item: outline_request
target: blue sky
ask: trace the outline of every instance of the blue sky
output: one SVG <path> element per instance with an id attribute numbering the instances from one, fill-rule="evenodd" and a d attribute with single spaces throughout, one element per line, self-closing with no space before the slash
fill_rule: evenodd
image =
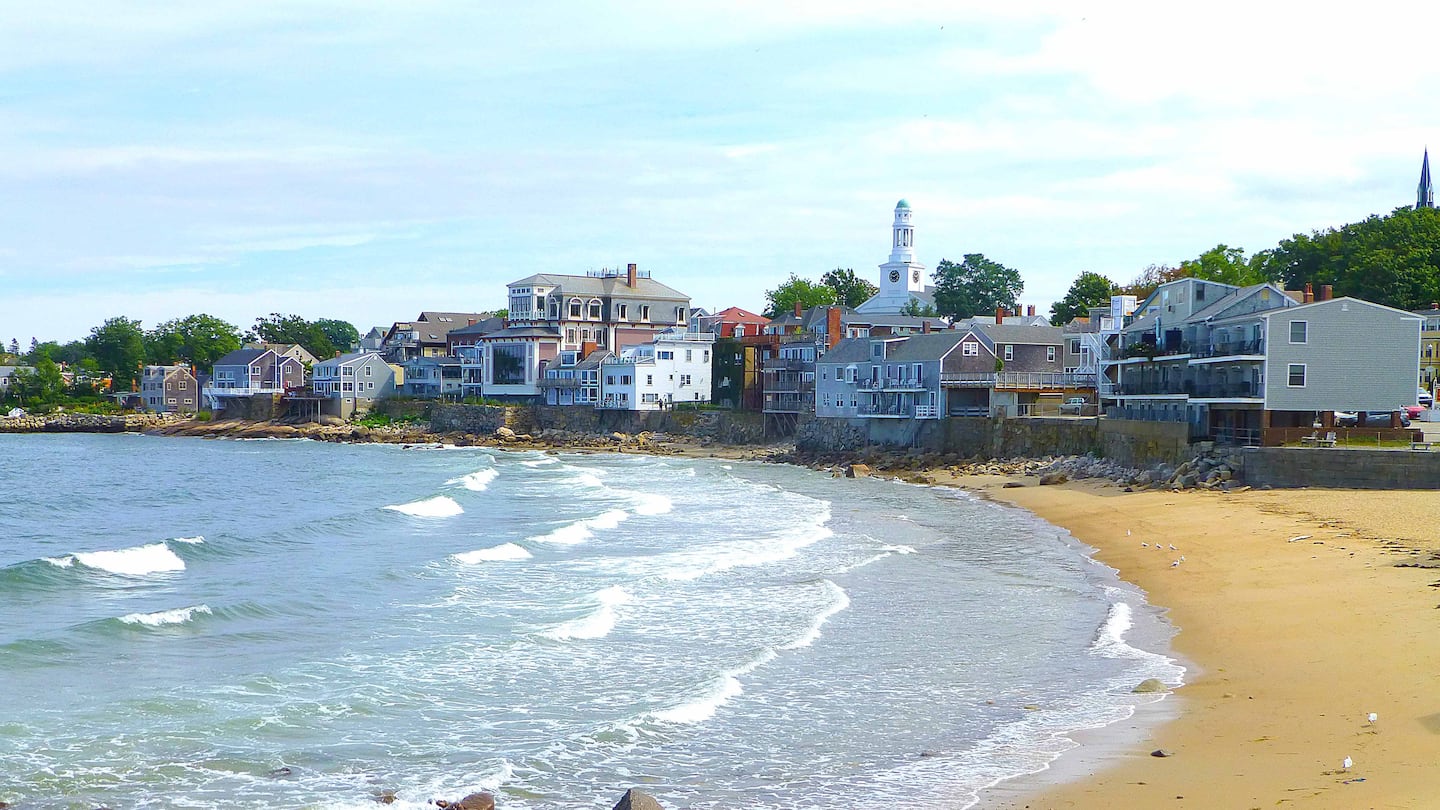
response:
<path id="1" fill-rule="evenodd" d="M 1036 3 L 1005 11 L 999 3 L 703 2 L 350 2 L 5 3 L 0 31 L 0 338 L 75 340 L 111 315 L 139 318 L 145 325 L 204 311 L 244 327 L 271 311 L 349 320 L 362 330 L 432 310 L 486 310 L 504 305 L 504 284 L 535 272 L 576 273 L 635 262 L 706 308 L 763 307 L 763 294 L 793 272 L 814 278 L 839 265 L 877 280 L 896 199 L 907 197 L 915 209 L 917 257 L 928 266 L 975 251 L 1020 270 L 1027 286 L 1021 300 L 1045 311 L 1085 269 L 1125 282 L 1150 263 L 1177 263 L 1221 242 L 1255 252 L 1289 236 L 1413 204 L 1422 147 L 1440 144 L 1436 46 L 1440 11 L 1350 6 L 1343 17 L 1314 4 L 1213 3 L 1182 11 L 1157 3 Z"/>

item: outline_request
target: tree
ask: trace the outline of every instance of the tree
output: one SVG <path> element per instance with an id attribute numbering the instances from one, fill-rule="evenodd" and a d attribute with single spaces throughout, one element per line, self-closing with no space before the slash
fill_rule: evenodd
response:
<path id="1" fill-rule="evenodd" d="M 349 322 L 336 319 L 318 319 L 314 323 L 328 338 L 336 350 L 343 352 L 353 351 L 359 346 L 360 335 L 357 328 Z"/>
<path id="2" fill-rule="evenodd" d="M 1103 306 L 1109 303 L 1109 298 L 1119 290 L 1112 281 L 1105 276 L 1092 272 L 1084 271 L 1074 280 L 1064 297 L 1052 304 L 1050 323 L 1055 326 L 1062 326 L 1074 318 L 1087 316 L 1091 307 Z"/>
<path id="3" fill-rule="evenodd" d="M 20 354 L 20 348 L 18 338 L 12 337 L 9 348 L 9 353 L 18 357 Z"/>
<path id="4" fill-rule="evenodd" d="M 205 314 L 197 314 L 159 324 L 146 334 L 146 354 L 151 364 L 172 365 L 177 363 L 194 364 L 201 373 L 209 373 L 215 361 L 241 346 L 238 328 L 224 320 Z"/>
<path id="5" fill-rule="evenodd" d="M 933 318 L 938 317 L 939 313 L 933 305 L 927 303 L 922 305 L 918 299 L 912 298 L 900 309 L 900 314 L 909 316 Z"/>
<path id="6" fill-rule="evenodd" d="M 878 293 L 878 287 L 866 280 L 858 277 L 851 268 L 842 268 L 838 267 L 822 275 L 821 283 L 830 288 L 834 293 L 836 303 L 854 309 Z"/>
<path id="7" fill-rule="evenodd" d="M 978 313 L 991 312 L 1001 307 L 1013 312 L 1018 310 L 1018 298 L 1025 287 L 1018 271 L 991 260 L 980 254 L 966 254 L 958 265 L 943 258 L 936 267 L 935 304 L 940 314 L 959 319 L 972 317 Z"/>
<path id="8" fill-rule="evenodd" d="M 60 401 L 64 395 L 65 383 L 58 366 L 48 355 L 42 353 L 32 369 L 17 370 L 11 377 L 11 395 L 22 405 L 34 407 L 52 405 Z"/>
<path id="9" fill-rule="evenodd" d="M 257 318 L 256 323 L 247 334 L 248 340 L 270 343 L 289 344 L 299 344 L 317 358 L 324 359 L 334 356 L 339 351 L 322 327 L 299 316 L 274 313 L 267 317 Z"/>
<path id="10" fill-rule="evenodd" d="M 1162 265 L 1153 264 L 1146 267 L 1138 276 L 1119 288 L 1119 294 L 1135 296 L 1138 300 L 1143 301 L 1147 298 L 1162 284 L 1185 277 L 1185 273 L 1178 268 Z"/>
<path id="11" fill-rule="evenodd" d="M 766 317 L 773 318 L 792 310 L 797 302 L 801 304 L 802 309 L 836 303 L 835 290 L 824 284 L 819 284 L 803 279 L 792 273 L 786 281 L 777 288 L 766 292 L 766 297 L 769 304 L 765 312 Z"/>
<path id="12" fill-rule="evenodd" d="M 91 334 L 86 340 L 86 346 L 98 363 L 101 370 L 112 375 L 114 390 L 133 390 L 145 358 L 144 334 L 139 321 L 120 316 L 106 320 L 102 326 L 92 328 Z"/>
<path id="13" fill-rule="evenodd" d="M 1243 248 L 1232 248 L 1222 243 L 1203 253 L 1196 259 L 1182 261 L 1179 270 L 1185 276 L 1237 286 L 1247 286 L 1273 280 L 1268 274 L 1258 253 L 1253 259 L 1246 259 Z"/>

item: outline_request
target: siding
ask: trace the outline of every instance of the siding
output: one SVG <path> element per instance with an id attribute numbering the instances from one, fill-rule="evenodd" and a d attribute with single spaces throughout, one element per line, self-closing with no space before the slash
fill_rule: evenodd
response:
<path id="1" fill-rule="evenodd" d="M 1391 410 L 1414 402 L 1419 356 L 1420 317 L 1354 299 L 1343 298 L 1276 311 L 1268 317 L 1266 376 L 1266 409 L 1285 411 L 1354 410 Z M 1296 363 L 1306 364 L 1306 380 L 1303 389 L 1288 386 L 1288 365 Z M 1295 321 L 1308 321 L 1307 344 L 1290 343 L 1290 324 Z"/>

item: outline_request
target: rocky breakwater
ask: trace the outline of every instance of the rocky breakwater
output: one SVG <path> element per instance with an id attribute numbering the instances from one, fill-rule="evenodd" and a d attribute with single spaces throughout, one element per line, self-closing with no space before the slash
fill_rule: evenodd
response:
<path id="1" fill-rule="evenodd" d="M 1240 485 L 1242 460 L 1238 452 L 1211 449 L 1177 465 L 1157 464 L 1147 469 L 1128 468 L 1111 461 L 1090 456 L 1070 456 L 1051 459 L 1028 473 L 1038 475 L 1042 485 L 1091 478 L 1107 479 L 1130 490 L 1153 489 L 1177 491 L 1193 489 L 1205 490 L 1238 491 L 1249 488 Z"/>
<path id="2" fill-rule="evenodd" d="M 0 417 L 0 433 L 109 433 L 146 432 L 170 423 L 180 421 L 180 417 L 168 414 L 132 414 L 114 415 L 62 412 L 52 414 Z"/>

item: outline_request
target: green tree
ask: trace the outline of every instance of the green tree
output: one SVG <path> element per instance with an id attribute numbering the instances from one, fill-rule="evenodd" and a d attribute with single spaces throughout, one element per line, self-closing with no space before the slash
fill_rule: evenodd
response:
<path id="1" fill-rule="evenodd" d="M 121 316 L 106 320 L 102 326 L 92 328 L 91 334 L 86 340 L 86 347 L 98 363 L 101 370 L 112 375 L 115 391 L 133 390 L 145 358 L 144 334 L 140 321 Z"/>
<path id="2" fill-rule="evenodd" d="M 18 338 L 12 337 L 9 348 L 9 353 L 18 357 L 20 354 L 20 348 Z"/>
<path id="3" fill-rule="evenodd" d="M 1247 260 L 1243 248 L 1232 248 L 1222 243 L 1201 254 L 1198 258 L 1181 262 L 1180 269 L 1183 276 L 1238 286 L 1245 286 L 1271 281 L 1264 260 L 1258 256 Z"/>
<path id="4" fill-rule="evenodd" d="M 146 334 L 146 354 L 151 364 L 172 365 L 177 363 L 194 364 L 201 373 L 209 373 L 215 361 L 241 346 L 239 331 L 237 327 L 221 319 L 205 314 L 198 314 L 165 322 L 156 326 Z"/>
<path id="5" fill-rule="evenodd" d="M 930 304 L 921 304 L 919 300 L 915 298 L 911 298 L 900 310 L 900 314 L 909 316 L 934 318 L 940 315 L 934 306 Z"/>
<path id="6" fill-rule="evenodd" d="M 972 317 L 977 314 L 991 312 L 1000 307 L 1012 312 L 1018 311 L 1018 298 L 1025 287 L 1018 271 L 987 258 L 981 254 L 966 254 L 959 264 L 943 258 L 936 267 L 935 304 L 939 314 L 959 319 Z"/>
<path id="7" fill-rule="evenodd" d="M 1050 323 L 1060 327 L 1074 318 L 1087 316 L 1091 307 L 1108 305 L 1111 295 L 1116 294 L 1118 288 L 1108 277 L 1085 270 L 1074 280 L 1064 297 L 1052 304 Z"/>
<path id="8" fill-rule="evenodd" d="M 796 302 L 801 304 L 802 309 L 836 303 L 835 290 L 824 284 L 819 284 L 803 279 L 792 273 L 787 280 L 775 289 L 767 291 L 765 295 L 769 303 L 765 312 L 766 317 L 774 318 L 793 309 Z"/>
<path id="9" fill-rule="evenodd" d="M 1135 296 L 1138 300 L 1143 301 L 1147 298 L 1162 284 L 1185 277 L 1185 273 L 1178 268 L 1165 265 L 1152 264 L 1148 266 L 1128 283 L 1119 287 L 1118 294 Z"/>
<path id="10" fill-rule="evenodd" d="M 299 344 L 316 357 L 322 359 L 330 358 L 336 354 L 338 349 L 323 328 L 316 322 L 311 322 L 297 315 L 287 315 L 273 312 L 270 316 L 257 318 L 256 323 L 247 334 L 247 340 L 270 343 Z"/>
<path id="11" fill-rule="evenodd" d="M 319 319 L 313 323 L 324 333 L 336 350 L 343 352 L 350 352 L 358 348 L 360 337 L 358 330 L 355 326 L 348 322 L 336 319 Z"/>
<path id="12" fill-rule="evenodd" d="M 834 293 L 836 303 L 854 309 L 878 293 L 878 287 L 866 280 L 858 277 L 851 268 L 837 268 L 825 273 L 821 278 L 821 283 L 830 288 Z"/>
<path id="13" fill-rule="evenodd" d="M 42 353 L 32 369 L 17 370 L 11 377 L 11 396 L 23 406 L 32 407 L 43 407 L 56 404 L 64 398 L 65 384 L 58 365 L 47 355 Z"/>

